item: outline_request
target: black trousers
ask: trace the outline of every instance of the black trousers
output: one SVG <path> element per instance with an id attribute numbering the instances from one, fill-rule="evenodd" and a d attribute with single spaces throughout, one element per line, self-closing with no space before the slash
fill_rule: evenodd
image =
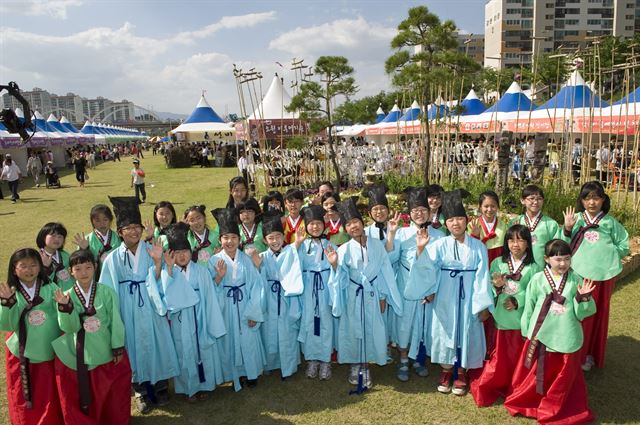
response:
<path id="1" fill-rule="evenodd" d="M 8 182 L 9 188 L 11 192 L 11 199 L 14 201 L 18 199 L 20 199 L 20 197 L 18 193 L 18 189 L 19 179 L 16 179 L 16 180 Z"/>
<path id="2" fill-rule="evenodd" d="M 146 200 L 146 194 L 145 185 L 146 184 L 142 183 L 140 184 L 136 184 L 134 185 L 135 191 L 135 195 L 138 201 L 138 203 L 145 202 Z M 140 195 L 141 196 L 143 197 L 141 199 Z"/>

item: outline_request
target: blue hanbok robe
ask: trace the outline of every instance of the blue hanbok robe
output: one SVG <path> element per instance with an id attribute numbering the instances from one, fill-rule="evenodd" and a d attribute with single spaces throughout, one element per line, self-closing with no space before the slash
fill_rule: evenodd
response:
<path id="1" fill-rule="evenodd" d="M 302 351 L 307 361 L 315 360 L 325 362 L 330 362 L 332 353 L 335 346 L 335 331 L 338 322 L 332 313 L 333 302 L 328 284 L 331 267 L 323 251 L 329 246 L 336 250 L 338 248 L 330 242 L 322 239 L 316 240 L 306 238 L 298 250 L 298 255 L 301 263 L 304 288 L 301 298 L 302 310 L 298 340 L 301 344 Z"/>
<path id="2" fill-rule="evenodd" d="M 261 327 L 262 338 L 266 354 L 266 370 L 281 369 L 281 377 L 288 377 L 295 373 L 300 362 L 300 347 L 297 339 L 299 331 L 301 312 L 300 295 L 303 291 L 302 275 L 298 253 L 294 245 L 290 244 L 282 248 L 277 257 L 271 249 L 261 253 L 262 261 L 260 272 L 266 284 L 263 290 L 262 305 L 265 316 L 265 320 Z"/>
<path id="3" fill-rule="evenodd" d="M 393 341 L 402 349 L 412 348 L 412 352 L 416 353 L 420 342 L 426 342 L 423 338 L 425 327 L 430 327 L 430 322 L 431 313 L 429 305 L 421 305 L 418 301 L 409 299 L 403 296 L 403 313 L 402 317 L 395 316 L 391 329 Z M 399 255 L 396 279 L 399 292 L 403 294 L 410 278 L 410 274 L 416 258 L 416 236 L 418 228 L 414 223 L 408 227 L 403 227 L 397 230 L 393 248 L 397 247 Z M 430 239 L 429 244 L 445 236 L 442 232 L 429 226 L 428 231 Z"/>
<path id="4" fill-rule="evenodd" d="M 397 315 L 393 308 L 389 307 L 386 310 L 383 316 L 385 321 L 389 342 L 396 342 L 397 340 L 395 331 Z M 367 237 L 379 240 L 385 245 L 385 251 L 388 236 L 388 232 L 383 229 L 383 238 L 380 240 L 380 229 L 373 224 L 365 227 L 364 231 Z M 399 253 L 400 254 L 399 244 L 394 243 L 394 249 L 391 251 L 386 251 L 397 279 Z"/>
<path id="5" fill-rule="evenodd" d="M 487 250 L 485 245 L 480 241 L 465 234 L 464 244 L 458 243 L 453 236 L 444 237 L 427 246 L 412 268 L 409 283 L 405 289 L 406 299 L 420 300 L 429 295 L 436 294 L 432 303 L 431 345 L 430 353 L 432 362 L 447 365 L 456 365 L 469 369 L 482 367 L 486 351 L 486 345 L 483 325 L 477 315 L 487 308 L 491 313 L 494 308 L 494 301 L 490 283 Z"/>
<path id="6" fill-rule="evenodd" d="M 380 306 L 380 300 L 385 300 L 398 314 L 402 314 L 402 297 L 398 291 L 390 261 L 384 246 L 379 240 L 367 238 L 365 249 L 357 240 L 351 240 L 338 248 L 338 268 L 331 271 L 329 283 L 331 289 L 334 293 L 333 315 L 339 316 L 338 337 L 338 363 L 363 363 L 372 362 L 382 365 L 387 364 L 387 350 L 388 336 Z"/>
<path id="7" fill-rule="evenodd" d="M 209 259 L 208 269 L 214 280 L 217 275 L 215 265 L 220 258 L 225 261 L 227 268 L 225 275 L 218 285 L 214 283 L 227 332 L 220 340 L 220 352 L 223 365 L 224 382 L 233 381 L 235 390 L 240 392 L 241 386 L 238 378 L 243 376 L 250 380 L 256 379 L 262 374 L 266 360 L 260 330 L 260 325 L 264 320 L 264 316 L 261 303 L 261 293 L 266 284 L 250 258 L 240 250 L 236 250 L 235 258 L 233 261 L 223 250 Z M 248 325 L 249 320 L 258 322 L 253 328 Z"/>
<path id="8" fill-rule="evenodd" d="M 134 383 L 150 382 L 152 385 L 161 380 L 172 378 L 179 373 L 178 359 L 166 315 L 167 311 L 162 292 L 155 277 L 155 264 L 146 249 L 151 246 L 141 240 L 134 256 L 124 243 L 110 253 L 104 261 L 99 281 L 113 288 L 119 296 L 121 318 L 125 326 L 125 344 L 133 374 L 132 379 Z"/>
<path id="9" fill-rule="evenodd" d="M 423 304 L 419 301 L 406 298 L 404 293 L 410 279 L 411 273 L 416 257 L 416 235 L 418 228 L 414 223 L 410 226 L 399 229 L 396 235 L 395 245 L 399 248 L 399 256 L 397 272 L 397 280 L 398 288 L 403 297 L 403 317 L 394 319 L 395 325 L 392 329 L 394 341 L 400 348 L 405 349 L 409 348 L 409 357 L 417 360 L 421 342 L 429 355 L 431 324 L 431 317 L 432 313 L 430 304 Z M 433 244 L 437 240 L 445 236 L 441 230 L 429 226 L 428 231 L 430 239 L 429 244 Z"/>
<path id="10" fill-rule="evenodd" d="M 201 391 L 212 391 L 218 385 L 224 382 L 221 357 L 219 351 L 219 340 L 226 332 L 224 322 L 211 276 L 206 268 L 195 262 L 190 262 L 183 271 L 178 265 L 173 267 L 170 277 L 165 267 L 162 271 L 161 277 L 168 314 L 171 324 L 171 330 L 179 360 L 180 374 L 174 378 L 175 392 L 191 396 Z"/>

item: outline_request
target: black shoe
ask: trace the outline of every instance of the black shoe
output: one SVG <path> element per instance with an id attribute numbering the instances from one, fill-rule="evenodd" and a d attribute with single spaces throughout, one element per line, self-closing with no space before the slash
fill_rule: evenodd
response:
<path id="1" fill-rule="evenodd" d="M 247 379 L 246 384 L 248 388 L 255 388 L 257 386 L 258 380 L 256 379 L 251 379 L 253 380 Z"/>
<path id="2" fill-rule="evenodd" d="M 137 394 L 134 401 L 136 409 L 139 413 L 144 415 L 145 414 L 149 413 L 152 409 L 152 404 L 150 400 L 149 400 L 147 396 L 139 394 Z"/>
<path id="3" fill-rule="evenodd" d="M 155 403 L 159 406 L 164 406 L 168 404 L 170 399 L 169 395 L 168 390 L 164 390 L 156 392 L 156 399 L 157 403 Z"/>

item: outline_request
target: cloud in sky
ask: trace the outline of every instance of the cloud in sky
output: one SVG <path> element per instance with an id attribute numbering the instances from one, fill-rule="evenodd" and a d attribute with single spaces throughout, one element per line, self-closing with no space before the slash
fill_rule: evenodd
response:
<path id="1" fill-rule="evenodd" d="M 84 3 L 80 0 L 23 0 L 19 1 L 13 0 L 3 0 L 0 4 L 0 13 L 7 14 L 11 13 L 22 14 L 29 16 L 37 16 L 46 15 L 58 19 L 67 19 L 67 9 L 71 7 L 78 7 Z"/>

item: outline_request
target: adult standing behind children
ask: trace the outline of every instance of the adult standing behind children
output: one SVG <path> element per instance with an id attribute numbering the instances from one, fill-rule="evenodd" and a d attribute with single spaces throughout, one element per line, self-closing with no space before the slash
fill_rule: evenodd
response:
<path id="1" fill-rule="evenodd" d="M 133 163 L 134 167 L 131 171 L 131 187 L 135 189 L 135 196 L 139 204 L 145 203 L 146 199 L 146 193 L 144 180 L 145 176 L 145 172 L 140 166 L 140 161 L 134 158 Z"/>
<path id="2" fill-rule="evenodd" d="M 32 176 L 36 187 L 40 186 L 39 182 L 40 176 L 43 170 L 43 165 L 41 160 L 38 155 L 33 151 L 27 161 L 27 173 Z"/>
<path id="3" fill-rule="evenodd" d="M 0 177 L 1 180 L 7 180 L 11 194 L 12 203 L 16 203 L 16 201 L 21 198 L 18 193 L 18 184 L 22 175 L 21 171 L 17 164 L 12 160 L 11 155 L 6 154 L 3 168 Z"/>

